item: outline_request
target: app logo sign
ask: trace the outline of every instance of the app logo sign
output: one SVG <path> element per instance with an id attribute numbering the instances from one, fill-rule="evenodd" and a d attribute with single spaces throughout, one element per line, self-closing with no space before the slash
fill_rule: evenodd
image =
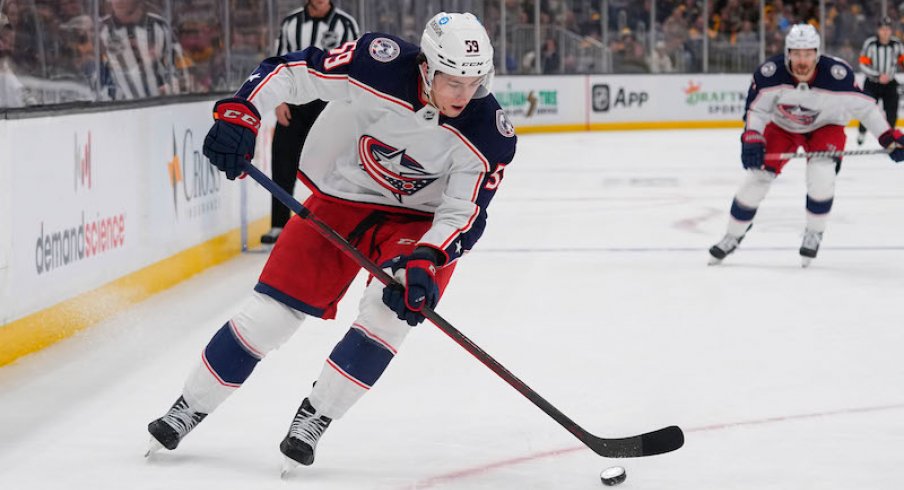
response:
<path id="1" fill-rule="evenodd" d="M 632 91 L 620 86 L 615 90 L 613 95 L 613 91 L 608 84 L 595 84 L 592 88 L 591 94 L 592 108 L 594 112 L 607 112 L 619 108 L 640 108 L 649 101 L 649 93 L 645 91 Z"/>
<path id="2" fill-rule="evenodd" d="M 605 112 L 609 110 L 610 106 L 610 89 L 608 84 L 597 84 L 592 87 L 592 107 L 595 112 Z"/>

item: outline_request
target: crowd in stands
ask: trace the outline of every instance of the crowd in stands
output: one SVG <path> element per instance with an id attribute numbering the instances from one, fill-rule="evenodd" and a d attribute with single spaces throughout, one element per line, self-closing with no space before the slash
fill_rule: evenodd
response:
<path id="1" fill-rule="evenodd" d="M 273 49 L 273 29 L 284 14 L 303 5 L 301 0 L 4 0 L 0 2 L 0 108 L 83 100 L 125 100 L 166 95 L 231 90 Z M 480 14 L 497 47 L 499 72 L 517 73 L 541 73 L 658 73 L 703 71 L 705 57 L 709 72 L 751 72 L 760 61 L 760 0 L 701 0 L 551 0 L 540 0 L 538 12 L 535 0 L 334 0 L 335 4 L 359 18 L 364 30 L 391 32 L 417 43 L 424 20 L 439 8 L 457 6 Z M 881 16 L 882 0 L 825 0 L 825 25 L 821 25 L 819 0 L 767 0 L 762 17 L 765 56 L 781 53 L 785 32 L 796 22 L 810 22 L 824 34 L 826 51 L 855 65 L 862 42 L 875 31 L 875 20 Z M 904 4 L 887 3 L 888 13 L 897 23 L 897 35 L 902 35 Z M 505 19 L 505 59 L 502 53 L 503 15 Z M 540 21 L 540 39 L 536 38 L 535 21 Z"/>
<path id="2" fill-rule="evenodd" d="M 4 0 L 2 4 L 0 35 L 0 108 L 85 100 L 126 100 L 167 95 L 230 90 L 271 51 L 272 45 L 268 29 L 267 3 L 254 0 L 229 0 L 230 37 L 227 51 L 224 31 L 224 0 L 99 0 L 99 15 L 93 15 L 93 0 Z"/>
<path id="3" fill-rule="evenodd" d="M 704 70 L 704 37 L 708 48 L 708 70 L 712 72 L 744 72 L 753 70 L 760 61 L 760 0 L 710 0 L 705 7 L 703 0 L 654 0 L 637 1 L 631 0 L 540 0 L 540 24 L 555 27 L 546 31 L 542 46 L 543 72 L 580 72 L 583 67 L 574 60 L 567 59 L 573 52 L 554 49 L 561 31 L 576 33 L 588 44 L 604 44 L 612 65 L 599 70 L 620 73 L 698 72 Z M 812 24 L 824 34 L 827 52 L 844 59 L 855 66 L 860 47 L 865 39 L 874 33 L 877 19 L 882 16 L 880 0 L 825 0 L 825 26 L 820 26 L 820 4 L 818 0 L 766 0 L 763 15 L 764 55 L 781 54 L 786 33 L 793 24 L 804 22 Z M 511 26 L 531 24 L 536 12 L 534 0 L 505 0 L 507 23 Z M 512 73 L 534 71 L 534 53 L 528 50 L 520 60 L 506 60 L 506 65 Z M 904 24 L 900 23 L 904 7 L 889 1 L 887 14 L 897 21 L 896 35 L 904 35 Z M 489 24 L 498 23 L 499 9 L 489 8 L 487 12 Z M 517 41 L 517 37 L 510 29 L 507 42 Z M 605 21 L 601 20 L 603 5 L 608 5 Z"/>

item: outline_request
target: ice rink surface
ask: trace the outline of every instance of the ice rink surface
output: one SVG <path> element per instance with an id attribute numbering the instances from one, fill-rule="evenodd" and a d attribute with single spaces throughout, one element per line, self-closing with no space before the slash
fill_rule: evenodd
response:
<path id="1" fill-rule="evenodd" d="M 839 489 L 904 489 L 904 168 L 883 156 L 848 158 L 839 177 L 834 208 L 819 257 L 803 270 L 797 253 L 804 225 L 804 162 L 794 160 L 774 185 L 742 247 L 720 266 L 707 267 L 707 248 L 723 236 L 730 201 L 742 177 L 737 130 L 606 132 L 524 136 L 490 212 L 488 231 L 475 250 L 462 260 L 438 312 L 585 429 L 604 437 L 624 436 L 677 423 L 686 430 L 687 446 L 672 454 L 616 462 L 598 457 L 433 326 L 418 326 L 376 387 L 344 418 L 333 423 L 319 445 L 316 464 L 281 480 L 278 445 L 325 358 L 353 320 L 363 280 L 359 277 L 333 322 L 308 321 L 294 338 L 262 362 L 247 384 L 196 429 L 177 450 L 146 459 L 147 423 L 167 411 L 210 336 L 232 315 L 253 287 L 266 255 L 249 253 L 154 297 L 105 323 L 0 370 L 0 488 L 7 489 L 466 489 L 598 489 L 600 470 L 617 463 L 627 468 L 626 490 Z"/>

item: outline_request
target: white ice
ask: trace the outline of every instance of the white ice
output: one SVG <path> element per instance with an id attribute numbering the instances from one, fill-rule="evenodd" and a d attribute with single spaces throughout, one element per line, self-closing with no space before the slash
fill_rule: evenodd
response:
<path id="1" fill-rule="evenodd" d="M 749 489 L 904 489 L 904 168 L 883 156 L 848 158 L 838 180 L 836 201 L 821 251 L 809 269 L 801 269 L 797 250 L 804 225 L 804 162 L 794 160 L 775 184 L 742 248 L 719 266 L 707 267 L 707 248 L 723 236 L 730 200 L 742 177 L 737 129 L 695 131 L 586 133 L 524 136 L 491 210 L 488 231 L 478 247 L 462 261 L 438 312 L 585 429 L 602 436 L 624 436 L 678 423 L 687 433 L 687 445 L 675 453 L 642 459 L 610 460 L 598 457 L 433 326 L 418 326 L 376 387 L 323 437 L 314 466 L 298 468 L 287 481 L 280 480 L 279 444 L 301 399 L 307 394 L 327 354 L 352 321 L 360 292 L 360 276 L 333 322 L 310 321 L 285 346 L 262 362 L 247 384 L 196 429 L 177 450 L 145 460 L 146 424 L 170 407 L 203 346 L 249 292 L 264 261 L 264 254 L 247 254 L 154 297 L 101 325 L 0 370 L 0 489 L 445 489 L 597 489 L 601 469 L 617 464 L 628 469 L 623 489 L 714 490 Z"/>

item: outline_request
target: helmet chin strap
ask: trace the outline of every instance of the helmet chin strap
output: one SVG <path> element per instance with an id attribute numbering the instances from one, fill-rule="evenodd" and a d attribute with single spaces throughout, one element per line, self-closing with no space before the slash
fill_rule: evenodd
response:
<path id="1" fill-rule="evenodd" d="M 423 94 L 428 103 L 433 106 L 439 109 L 432 96 L 432 80 L 428 80 L 427 75 L 427 69 L 426 64 L 419 64 L 419 73 L 421 77 L 423 89 Z"/>

